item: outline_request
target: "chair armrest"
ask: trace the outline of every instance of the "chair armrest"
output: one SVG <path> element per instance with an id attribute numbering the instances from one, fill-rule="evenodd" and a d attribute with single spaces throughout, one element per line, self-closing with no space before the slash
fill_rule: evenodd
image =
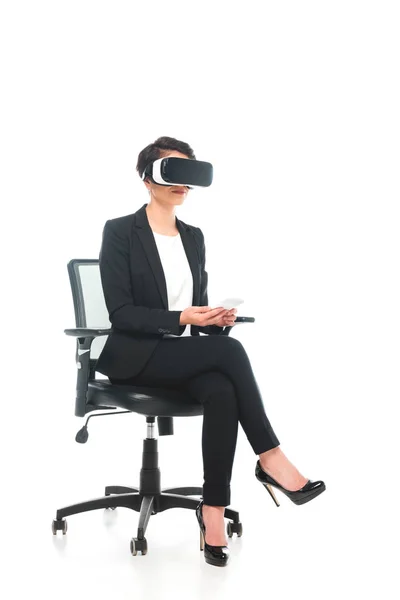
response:
<path id="1" fill-rule="evenodd" d="M 77 343 L 76 355 L 77 377 L 75 412 L 75 416 L 84 417 L 86 412 L 88 385 L 90 370 L 90 351 L 93 340 L 97 337 L 110 334 L 112 329 L 88 328 L 77 328 L 73 329 L 64 329 L 66 335 L 72 336 L 76 337 Z"/>
<path id="2" fill-rule="evenodd" d="M 254 317 L 238 316 L 237 316 L 235 320 L 235 324 L 240 323 L 251 322 L 255 322 L 255 318 Z"/>
<path id="3" fill-rule="evenodd" d="M 247 323 L 251 322 L 251 323 L 255 322 L 255 317 L 237 316 L 233 325 L 231 326 L 225 326 L 223 330 L 220 335 L 229 335 L 230 332 L 232 328 L 239 324 L 243 323 Z"/>
<path id="4" fill-rule="evenodd" d="M 65 329 L 64 331 L 66 335 L 71 336 L 80 337 L 84 337 L 91 336 L 96 337 L 104 335 L 109 335 L 112 330 L 111 328 L 107 329 L 93 328 L 75 328 L 73 329 Z"/>

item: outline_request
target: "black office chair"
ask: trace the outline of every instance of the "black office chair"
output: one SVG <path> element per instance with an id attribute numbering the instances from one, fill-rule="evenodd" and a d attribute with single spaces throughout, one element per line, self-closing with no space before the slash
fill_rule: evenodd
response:
<path id="1" fill-rule="evenodd" d="M 136 556 L 139 550 L 143 556 L 147 553 L 147 542 L 145 534 L 150 516 L 171 508 L 179 507 L 195 510 L 202 498 L 202 487 L 160 488 L 160 470 L 158 466 L 158 441 L 154 434 L 156 416 L 159 435 L 173 435 L 173 417 L 197 416 L 203 413 L 202 405 L 180 390 L 112 384 L 108 379 L 95 379 L 97 359 L 104 345 L 107 336 L 111 330 L 102 288 L 98 260 L 74 259 L 67 264 L 74 304 L 76 328 L 64 330 L 66 334 L 77 338 L 76 362 L 78 370 L 75 415 L 82 418 L 91 411 L 104 410 L 114 410 L 118 407 L 126 410 L 91 415 L 76 436 L 76 442 L 85 443 L 88 438 L 87 424 L 91 416 L 135 412 L 146 416 L 147 436 L 143 441 L 143 454 L 139 488 L 122 486 L 106 486 L 105 496 L 59 509 L 52 524 L 52 531 L 55 536 L 59 530 L 66 535 L 67 527 L 66 516 L 98 509 L 128 508 L 140 512 L 137 536 L 130 541 L 131 554 Z M 234 532 L 240 537 L 243 531 L 238 512 L 226 507 L 225 517 L 232 520 L 227 524 L 227 535 L 232 538 Z M 255 322 L 253 317 L 237 317 L 237 322 Z M 231 327 L 226 327 L 223 334 L 228 335 Z"/>

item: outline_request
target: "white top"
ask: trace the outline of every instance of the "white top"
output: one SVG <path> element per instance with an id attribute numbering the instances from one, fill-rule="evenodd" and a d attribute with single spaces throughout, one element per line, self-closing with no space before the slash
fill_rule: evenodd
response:
<path id="1" fill-rule="evenodd" d="M 182 242 L 180 234 L 174 236 L 170 236 L 157 233 L 153 231 L 154 236 L 162 265 L 166 281 L 168 300 L 168 310 L 183 310 L 192 305 L 193 297 L 193 277 Z M 191 335 L 190 329 L 190 325 L 186 325 L 185 329 L 182 336 Z M 165 337 L 180 337 L 173 334 L 165 334 Z"/>

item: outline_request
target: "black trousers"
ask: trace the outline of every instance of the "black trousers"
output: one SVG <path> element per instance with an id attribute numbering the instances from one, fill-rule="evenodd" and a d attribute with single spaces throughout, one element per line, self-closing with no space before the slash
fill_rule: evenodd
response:
<path id="1" fill-rule="evenodd" d="M 259 454 L 278 446 L 280 443 L 271 426 L 266 414 L 261 396 L 248 356 L 241 342 L 234 338 L 227 336 L 200 335 L 162 339 L 148 362 L 139 374 L 129 379 L 120 379 L 110 378 L 111 383 L 171 387 L 184 390 L 203 405 L 202 447 L 204 471 L 203 498 L 205 504 L 217 506 L 228 506 L 230 502 L 230 484 L 237 439 L 239 421 L 255 453 Z"/>

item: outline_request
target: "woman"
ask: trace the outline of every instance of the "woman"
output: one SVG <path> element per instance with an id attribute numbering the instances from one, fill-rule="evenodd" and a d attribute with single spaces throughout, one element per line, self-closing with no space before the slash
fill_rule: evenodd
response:
<path id="1" fill-rule="evenodd" d="M 204 237 L 200 229 L 180 221 L 175 215 L 175 207 L 183 204 L 189 191 L 187 186 L 159 185 L 146 176 L 144 183 L 150 196 L 149 202 L 133 214 L 107 221 L 104 228 L 100 259 L 100 269 L 105 298 L 113 329 L 99 358 L 96 369 L 108 376 L 112 383 L 180 387 L 204 405 L 202 441 L 204 472 L 203 499 L 196 512 L 205 547 L 204 557 L 208 563 L 218 566 L 226 566 L 229 556 L 225 534 L 224 510 L 230 503 L 230 483 L 239 421 L 258 459 L 256 466 L 256 477 L 266 488 L 277 504 L 272 488 L 277 488 L 297 504 L 307 502 L 325 490 L 323 481 L 311 481 L 301 475 L 279 447 L 280 443 L 267 418 L 260 392 L 244 347 L 237 339 L 220 334 L 225 326 L 234 325 L 237 309 L 211 308 L 208 304 Z M 160 158 L 168 156 L 195 160 L 195 155 L 188 144 L 169 137 L 161 137 L 140 152 L 136 168 L 141 178 L 147 165 Z"/>

